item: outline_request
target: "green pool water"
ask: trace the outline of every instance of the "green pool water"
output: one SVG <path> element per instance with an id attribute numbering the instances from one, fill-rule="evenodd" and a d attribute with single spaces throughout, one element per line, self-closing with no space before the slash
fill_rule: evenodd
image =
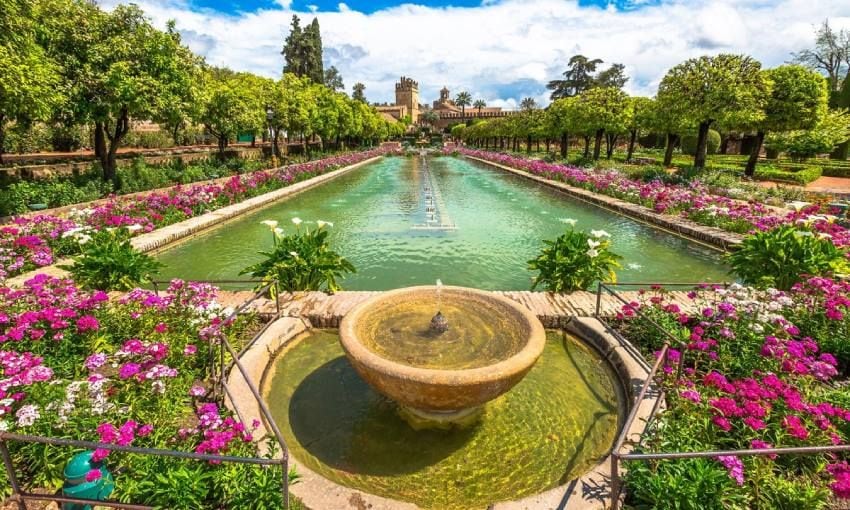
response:
<path id="1" fill-rule="evenodd" d="M 358 271 L 341 282 L 346 290 L 380 290 L 432 283 L 438 278 L 448 285 L 468 286 L 488 290 L 528 290 L 533 273 L 527 270 L 527 261 L 541 251 L 543 239 L 553 239 L 566 230 L 565 219 L 576 219 L 578 229 L 604 229 L 612 235 L 614 251 L 625 258 L 618 274 L 619 281 L 664 282 L 728 281 L 727 269 L 717 252 L 599 208 L 576 201 L 543 186 L 477 162 L 453 157 L 428 158 L 428 175 L 420 158 L 392 157 L 381 160 L 189 240 L 157 256 L 166 266 L 159 277 L 209 280 L 239 278 L 238 271 L 260 259 L 258 252 L 271 247 L 271 233 L 261 220 L 273 219 L 286 229 L 292 229 L 293 216 L 308 222 L 319 220 L 334 222 L 330 238 L 334 248 L 354 264 Z M 429 208 L 437 209 L 436 224 L 452 224 L 454 229 L 428 228 Z M 426 187 L 440 195 L 428 203 Z"/>
<path id="2" fill-rule="evenodd" d="M 437 430 L 414 430 L 398 414 L 396 404 L 373 391 L 356 373 L 344 355 L 336 332 L 316 331 L 291 347 L 276 360 L 263 392 L 295 458 L 310 469 L 339 484 L 381 496 L 412 502 L 426 509 L 484 509 L 491 503 L 519 498 L 553 488 L 585 473 L 604 458 L 613 443 L 620 419 L 619 392 L 609 366 L 590 348 L 561 332 L 549 331 L 544 352 L 530 373 L 508 393 L 487 404 L 477 424 L 467 429 Z"/>

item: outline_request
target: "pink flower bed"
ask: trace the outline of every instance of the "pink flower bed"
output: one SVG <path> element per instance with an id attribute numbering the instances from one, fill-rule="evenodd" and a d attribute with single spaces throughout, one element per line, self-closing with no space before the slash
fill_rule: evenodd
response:
<path id="1" fill-rule="evenodd" d="M 225 184 L 200 184 L 176 187 L 166 192 L 154 192 L 142 198 L 112 197 L 102 205 L 77 211 L 66 218 L 49 215 L 16 218 L 8 224 L 0 226 L 0 280 L 28 271 L 53 264 L 58 257 L 72 255 L 78 252 L 80 239 L 84 240 L 90 231 L 114 227 L 129 227 L 135 232 L 150 232 L 156 229 L 279 188 L 387 153 L 389 149 L 383 148 L 349 154 L 288 166 L 277 170 L 253 172 L 249 174 L 233 176 Z"/>
<path id="2" fill-rule="evenodd" d="M 669 302 L 667 293 L 657 288 L 644 292 L 642 299 L 624 306 L 616 319 L 619 329 L 648 355 L 657 357 L 666 338 L 648 322 L 646 316 L 678 335 L 683 344 L 671 346 L 660 380 L 666 389 L 667 406 L 644 442 L 650 451 L 657 444 L 660 451 L 726 450 L 846 444 L 850 433 L 850 396 L 833 385 L 840 373 L 847 374 L 850 349 L 836 355 L 846 341 L 848 322 L 845 315 L 850 305 L 850 285 L 825 278 L 812 278 L 787 293 L 773 290 L 759 291 L 737 285 L 706 293 L 691 293 L 697 312 L 684 312 L 679 304 Z M 831 488 L 835 497 L 850 498 L 850 471 L 841 453 L 783 459 L 777 456 L 753 457 L 726 455 L 715 459 L 746 498 L 775 477 Z M 655 476 L 679 477 L 670 465 L 673 461 L 659 461 Z M 642 483 L 639 475 L 631 481 L 640 500 Z M 799 469 L 789 468 L 789 462 L 799 462 Z M 826 465 L 826 471 L 819 471 L 817 465 Z"/>
<path id="3" fill-rule="evenodd" d="M 688 185 L 676 185 L 655 181 L 648 183 L 632 179 L 616 171 L 594 171 L 577 167 L 518 157 L 501 153 L 458 147 L 449 150 L 525 171 L 531 174 L 558 181 L 641 205 L 660 213 L 682 216 L 698 223 L 742 234 L 758 230 L 767 230 L 782 224 L 804 224 L 825 236 L 830 236 L 834 244 L 839 247 L 850 246 L 850 230 L 832 222 L 827 215 L 831 212 L 818 205 L 812 205 L 801 210 L 780 214 L 758 202 L 744 202 L 711 193 L 708 187 L 696 181 Z"/>

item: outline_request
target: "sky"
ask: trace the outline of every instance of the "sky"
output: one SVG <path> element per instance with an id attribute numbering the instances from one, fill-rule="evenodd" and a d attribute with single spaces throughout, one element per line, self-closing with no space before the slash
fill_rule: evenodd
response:
<path id="1" fill-rule="evenodd" d="M 463 89 L 492 106 L 515 108 L 524 97 L 534 97 L 541 106 L 549 103 L 545 83 L 560 76 L 572 55 L 579 53 L 606 63 L 623 63 L 630 78 L 625 88 L 630 94 L 652 96 L 667 69 L 688 58 L 719 53 L 746 53 L 760 60 L 766 68 L 789 62 L 792 52 L 812 46 L 816 27 L 827 17 L 833 27 L 850 29 L 850 0 L 410 0 L 406 2 L 387 0 L 242 0 L 227 2 L 210 0 L 134 0 L 160 28 L 173 18 L 187 45 L 209 63 L 277 78 L 282 71 L 283 61 L 280 52 L 293 14 L 300 16 L 303 25 L 318 17 L 323 38 L 325 66 L 335 65 L 341 72 L 348 93 L 355 82 L 365 83 L 367 99 L 374 102 L 394 102 L 394 84 L 402 74 L 419 81 L 420 103 L 431 103 L 444 85 L 454 94 Z M 119 0 L 101 0 L 103 7 L 109 8 Z"/>

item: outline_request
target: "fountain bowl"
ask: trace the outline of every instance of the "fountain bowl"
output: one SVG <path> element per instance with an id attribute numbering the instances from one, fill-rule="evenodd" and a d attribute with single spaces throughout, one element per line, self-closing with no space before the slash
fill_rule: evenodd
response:
<path id="1" fill-rule="evenodd" d="M 459 421 L 473 414 L 485 403 L 507 392 L 527 374 L 542 353 L 546 342 L 545 330 L 535 315 L 522 305 L 496 294 L 468 288 L 448 286 L 417 286 L 381 293 L 356 306 L 342 320 L 340 326 L 340 341 L 348 359 L 360 376 L 378 392 L 395 401 L 421 419 L 437 421 Z M 427 332 L 429 317 L 438 311 L 437 294 L 439 288 L 440 309 L 449 317 L 449 331 L 434 338 L 428 338 Z M 425 353 L 412 362 L 377 353 L 383 349 L 403 353 L 410 351 L 410 358 L 416 358 L 420 352 Z M 399 332 L 400 326 L 386 328 L 395 317 L 412 328 L 412 333 Z M 415 325 L 410 325 L 411 310 L 425 310 L 420 312 Z M 454 363 L 442 360 L 453 356 L 462 360 Z M 428 342 L 465 342 L 457 344 L 432 344 Z M 394 335 L 406 335 L 402 340 L 395 341 Z M 411 344 L 402 343 L 409 337 L 415 337 Z"/>

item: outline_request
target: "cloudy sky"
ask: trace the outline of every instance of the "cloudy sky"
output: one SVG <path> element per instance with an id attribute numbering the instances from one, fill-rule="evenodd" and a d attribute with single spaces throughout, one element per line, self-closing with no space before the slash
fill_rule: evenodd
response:
<path id="1" fill-rule="evenodd" d="M 175 19 L 186 43 L 210 63 L 278 78 L 284 65 L 280 52 L 293 12 L 302 18 L 302 24 L 318 16 L 323 38 L 325 65 L 335 65 L 341 72 L 348 92 L 356 81 L 364 82 L 369 101 L 393 101 L 393 84 L 401 74 L 419 80 L 421 102 L 431 102 L 445 84 L 455 93 L 463 89 L 493 105 L 513 107 L 524 97 L 535 97 L 541 105 L 547 102 L 546 82 L 562 73 L 570 56 L 577 54 L 625 64 L 630 80 L 626 87 L 630 93 L 652 95 L 668 67 L 694 56 L 730 52 L 751 54 L 769 67 L 788 61 L 792 52 L 812 45 L 815 27 L 828 17 L 832 26 L 850 28 L 849 0 L 617 0 L 414 0 L 410 3 L 386 0 L 239 0 L 232 2 L 209 0 L 135 0 L 161 28 L 168 19 Z M 107 8 L 119 2 L 107 0 L 100 2 Z"/>

